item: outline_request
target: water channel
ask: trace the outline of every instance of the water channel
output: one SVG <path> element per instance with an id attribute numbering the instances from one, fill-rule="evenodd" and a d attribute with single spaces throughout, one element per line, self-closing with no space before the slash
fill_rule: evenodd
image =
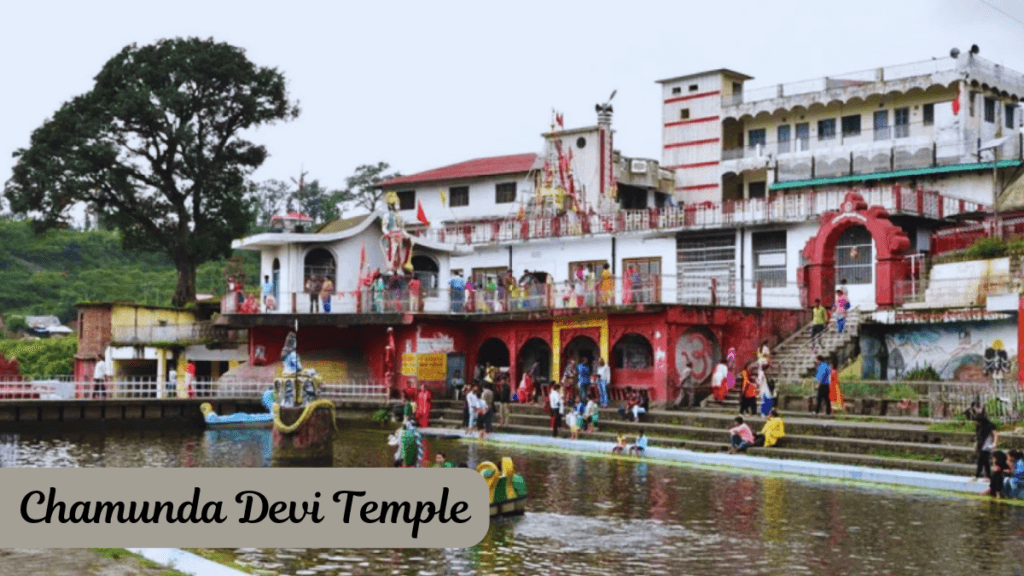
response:
<path id="1" fill-rule="evenodd" d="M 269 574 L 306 575 L 392 574 L 409 576 L 511 574 L 560 574 L 580 576 L 640 574 L 741 575 L 784 574 L 861 575 L 1024 574 L 1024 508 L 996 502 L 869 487 L 850 486 L 590 456 L 579 456 L 431 439 L 427 452 L 443 451 L 454 461 L 474 464 L 511 455 L 531 490 L 527 515 L 493 522 L 485 540 L 471 549 L 358 550 L 354 549 L 244 549 L 232 551 L 238 559 Z M 261 467 L 273 465 L 268 431 L 162 431 L 0 435 L 0 467 Z M 384 431 L 347 429 L 335 443 L 335 467 L 387 467 L 391 462 Z"/>

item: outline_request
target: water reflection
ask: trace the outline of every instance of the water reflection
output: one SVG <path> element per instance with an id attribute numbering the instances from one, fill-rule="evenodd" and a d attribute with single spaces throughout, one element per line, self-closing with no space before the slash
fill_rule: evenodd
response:
<path id="1" fill-rule="evenodd" d="M 511 455 L 531 490 L 528 511 L 524 517 L 493 521 L 485 539 L 473 548 L 436 550 L 248 549 L 234 551 L 241 561 L 274 574 L 390 574 L 426 576 L 433 574 L 565 574 L 575 576 L 641 574 L 909 574 L 1020 573 L 1024 556 L 1024 508 L 983 501 L 938 497 L 907 492 L 849 487 L 733 473 L 651 464 L 642 461 L 556 454 L 431 439 L 429 452 L 444 451 L 452 462 L 466 462 L 469 466 Z M 215 467 L 274 467 L 270 433 L 264 430 L 197 432 L 118 432 L 69 435 L 0 435 L 0 466 Z M 334 446 L 335 467 L 390 467 L 393 452 L 383 431 L 345 430 Z"/>

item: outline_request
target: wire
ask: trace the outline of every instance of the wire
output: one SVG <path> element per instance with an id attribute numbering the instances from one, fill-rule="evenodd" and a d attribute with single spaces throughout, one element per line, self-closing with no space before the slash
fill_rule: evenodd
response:
<path id="1" fill-rule="evenodd" d="M 1024 22 L 1001 9 L 985 0 L 977 0 L 987 6 L 999 12 L 1023 26 L 1024 26 Z"/>

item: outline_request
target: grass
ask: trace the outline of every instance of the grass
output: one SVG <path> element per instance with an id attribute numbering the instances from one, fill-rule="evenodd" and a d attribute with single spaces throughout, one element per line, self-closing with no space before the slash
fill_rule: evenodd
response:
<path id="1" fill-rule="evenodd" d="M 113 560 L 133 560 L 143 567 L 150 569 L 165 569 L 160 576 L 188 576 L 183 573 L 166 567 L 150 560 L 138 554 L 129 551 L 123 548 L 90 548 L 90 550 L 105 558 Z"/>
<path id="2" fill-rule="evenodd" d="M 885 458 L 903 459 L 919 461 L 929 461 L 940 462 L 944 459 L 939 455 L 933 455 L 902 451 L 892 450 L 873 450 L 871 454 L 873 456 Z"/>
<path id="3" fill-rule="evenodd" d="M 185 550 L 209 560 L 240 571 L 250 574 L 258 574 L 253 568 L 237 563 L 234 554 L 228 549 L 204 549 L 186 548 Z"/>

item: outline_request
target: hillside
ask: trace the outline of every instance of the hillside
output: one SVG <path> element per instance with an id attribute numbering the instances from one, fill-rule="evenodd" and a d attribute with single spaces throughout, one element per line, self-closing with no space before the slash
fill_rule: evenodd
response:
<path id="1" fill-rule="evenodd" d="M 38 236 L 34 235 L 27 221 L 0 221 L 0 312 L 9 317 L 13 315 L 56 315 L 65 323 L 75 318 L 74 304 L 85 301 L 128 300 L 146 304 L 169 306 L 177 276 L 172 262 L 163 254 L 126 251 L 121 248 L 120 234 L 110 231 L 89 231 L 55 230 Z M 221 294 L 225 288 L 223 276 L 224 260 L 205 263 L 197 271 L 197 291 Z M 258 254 L 240 250 L 236 255 L 242 257 L 250 285 L 254 285 L 258 274 Z"/>

